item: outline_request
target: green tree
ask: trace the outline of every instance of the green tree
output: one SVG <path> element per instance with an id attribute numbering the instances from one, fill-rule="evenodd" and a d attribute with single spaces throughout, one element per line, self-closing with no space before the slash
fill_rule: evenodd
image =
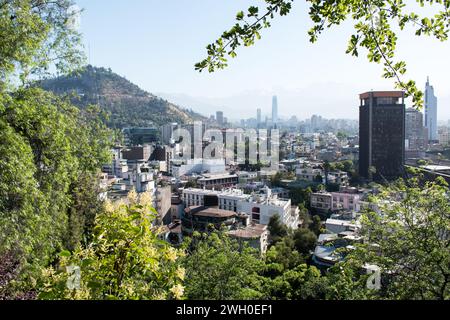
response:
<path id="1" fill-rule="evenodd" d="M 310 251 L 314 249 L 317 241 L 317 236 L 311 230 L 304 228 L 300 228 L 296 230 L 295 229 L 293 236 L 294 241 L 295 243 L 295 247 L 301 254 L 305 255 L 305 256 L 310 254 Z"/>
<path id="2" fill-rule="evenodd" d="M 84 58 L 79 48 L 80 36 L 70 24 L 74 12 L 70 10 L 74 2 L 67 0 L 46 1 L 36 0 L 0 0 L 0 123 L 3 141 L 8 141 L 9 145 L 0 144 L 0 165 L 2 169 L 0 175 L 0 233 L 1 237 L 0 256 L 14 252 L 14 259 L 18 262 L 14 278 L 2 284 L 1 290 L 10 292 L 8 298 L 20 296 L 20 290 L 28 291 L 33 289 L 41 268 L 54 260 L 54 254 L 64 247 L 75 248 L 89 231 L 88 224 L 92 222 L 98 202 L 97 195 L 91 193 L 98 182 L 96 175 L 102 163 L 108 161 L 109 133 L 98 120 L 99 113 L 91 107 L 81 112 L 66 101 L 39 89 L 28 86 L 31 81 L 53 69 L 61 72 L 78 67 Z"/>
<path id="3" fill-rule="evenodd" d="M 293 188 L 289 190 L 289 196 L 291 199 L 293 204 L 298 204 L 296 205 L 303 204 L 307 209 L 309 206 L 310 200 L 310 196 L 313 191 L 310 186 L 305 189 L 303 188 Z"/>
<path id="4" fill-rule="evenodd" d="M 240 245 L 237 241 L 230 238 L 224 233 L 220 232 L 215 232 L 208 235 L 195 234 L 193 239 L 192 246 L 192 250 L 184 259 L 183 264 L 186 269 L 186 278 L 185 282 L 187 298 L 196 300 L 201 299 L 223 300 L 236 299 L 257 299 L 262 298 L 262 294 L 261 290 L 264 279 L 258 274 L 262 271 L 264 264 L 256 250 L 247 246 Z"/>
<path id="5" fill-rule="evenodd" d="M 329 269 L 326 278 L 326 299 L 333 300 L 367 300 L 374 297 L 374 292 L 367 289 L 367 283 L 368 277 L 361 272 L 361 266 L 356 267 L 349 260 L 336 265 Z"/>
<path id="6" fill-rule="evenodd" d="M 277 172 L 273 177 L 272 175 L 270 182 L 272 187 L 280 187 L 281 185 L 281 181 L 283 178 L 283 176 L 281 172 Z"/>
<path id="7" fill-rule="evenodd" d="M 265 290 L 267 293 L 267 298 L 279 300 L 298 300 L 319 299 L 323 299 L 325 296 L 325 278 L 321 277 L 320 271 L 313 266 L 308 266 L 305 264 L 301 264 L 293 269 L 288 270 L 281 275 L 267 281 L 266 283 Z"/>
<path id="8" fill-rule="evenodd" d="M 406 0 L 391 1 L 377 0 L 334 0 L 330 1 L 312 0 L 308 2 L 309 14 L 313 26 L 308 33 L 312 43 L 316 42 L 321 33 L 327 28 L 331 28 L 348 20 L 354 21 L 354 34 L 351 35 L 346 52 L 354 56 L 359 56 L 359 48 L 366 49 L 368 61 L 376 63 L 382 63 L 384 67 L 383 77 L 390 79 L 395 79 L 396 86 L 405 91 L 407 96 L 412 97 L 414 105 L 420 108 L 423 104 L 423 94 L 417 87 L 415 82 L 402 80 L 406 70 L 406 63 L 402 61 L 397 61 L 395 55 L 398 37 L 394 27 L 404 30 L 408 26 L 416 29 L 414 34 L 432 36 L 441 41 L 447 40 L 450 27 L 450 2 L 445 0 L 416 0 L 422 7 L 426 4 L 439 8 L 437 14 L 431 18 L 410 11 Z M 206 69 L 210 72 L 227 67 L 227 57 L 235 57 L 239 46 L 252 46 L 256 40 L 261 38 L 261 30 L 271 26 L 271 20 L 278 16 L 287 15 L 291 10 L 294 0 L 265 0 L 266 7 L 262 9 L 256 6 L 250 6 L 246 12 L 241 11 L 236 14 L 236 23 L 221 35 L 219 39 L 207 46 L 207 58 L 196 64 L 195 69 L 201 71 Z"/>
<path id="9" fill-rule="evenodd" d="M 70 24 L 77 12 L 70 9 L 75 8 L 73 0 L 57 0 L 53 1 L 31 0 L 0 0 L 0 89 L 9 83 L 12 77 L 19 76 L 23 83 L 27 81 L 29 75 L 47 73 L 51 65 L 56 66 L 57 70 L 64 72 L 80 65 L 84 60 L 84 56 L 80 50 L 81 36 Z"/>
<path id="10" fill-rule="evenodd" d="M 269 229 L 270 235 L 271 243 L 275 243 L 277 242 L 284 237 L 287 236 L 289 230 L 288 230 L 287 226 L 282 223 L 279 216 L 275 215 L 270 218 L 268 226 L 268 231 Z"/>
<path id="11" fill-rule="evenodd" d="M 302 227 L 305 228 L 309 228 L 310 224 L 312 223 L 312 219 L 310 214 L 308 210 L 303 203 L 302 203 L 298 205 L 299 211 L 299 215 L 300 219 L 302 222 Z"/>
<path id="12" fill-rule="evenodd" d="M 186 182 L 185 187 L 186 188 L 197 188 L 198 186 L 197 180 L 193 179 L 190 179 Z"/>
<path id="13" fill-rule="evenodd" d="M 265 268 L 264 275 L 273 278 L 280 275 L 287 270 L 292 269 L 305 262 L 304 258 L 297 250 L 295 246 L 295 242 L 291 233 L 278 242 L 267 251 L 265 259 Z"/>
<path id="14" fill-rule="evenodd" d="M 305 265 L 305 258 L 297 249 L 295 245 L 295 241 L 291 233 L 269 249 L 265 257 L 265 265 L 263 274 L 264 278 L 264 286 L 263 290 L 265 299 L 320 299 L 324 297 L 326 280 L 315 267 Z"/>
<path id="15" fill-rule="evenodd" d="M 347 134 L 345 132 L 339 131 L 336 136 L 339 140 L 345 140 L 347 138 Z"/>
<path id="16" fill-rule="evenodd" d="M 374 200 L 379 203 L 381 213 L 368 211 L 362 218 L 362 235 L 366 240 L 349 253 L 344 264 L 336 267 L 336 271 L 348 273 L 347 285 L 342 285 L 341 289 L 335 292 L 336 296 L 341 296 L 342 292 L 355 289 L 364 293 L 367 297 L 393 299 L 450 299 L 449 281 L 450 273 L 450 267 L 449 233 L 450 229 L 449 218 L 448 185 L 441 177 L 433 182 L 422 182 L 417 177 L 406 181 L 400 180 L 390 186 L 381 188 L 380 193 Z M 360 276 L 364 264 L 372 264 L 381 268 L 382 289 L 377 291 L 366 289 L 366 276 Z M 348 297 L 344 293 L 342 297 Z"/>
<path id="17" fill-rule="evenodd" d="M 36 185 L 43 196 L 42 201 L 45 208 L 44 212 L 39 213 L 40 205 L 36 205 L 35 213 L 49 218 L 52 222 L 47 229 L 54 235 L 53 240 L 60 239 L 65 235 L 67 224 L 67 216 L 66 212 L 69 206 L 79 199 L 84 186 L 91 184 L 99 184 L 96 175 L 102 163 L 109 161 L 109 132 L 101 125 L 92 119 L 93 114 L 82 113 L 65 101 L 51 94 L 35 88 L 17 90 L 4 104 L 4 108 L 0 116 L 21 138 L 23 142 L 28 145 L 32 153 L 33 165 L 31 166 Z M 95 195 L 91 195 L 92 202 L 84 206 L 95 206 Z M 60 244 L 53 243 L 53 250 L 57 250 Z M 85 191 L 84 197 L 93 189 Z M 36 204 L 37 199 L 31 202 Z"/>
<path id="18" fill-rule="evenodd" d="M 324 233 L 324 232 L 321 219 L 320 218 L 318 215 L 314 215 L 316 216 L 313 216 L 311 224 L 309 225 L 309 229 L 317 236 L 318 236 L 322 233 Z"/>
<path id="19" fill-rule="evenodd" d="M 143 299 L 147 300 L 160 299 L 182 298 L 184 288 L 182 284 L 185 272 L 177 260 L 184 253 L 171 247 L 164 241 L 159 238 L 158 231 L 152 224 L 157 215 L 156 211 L 151 207 L 151 196 L 144 193 L 138 198 L 133 191 L 128 198 L 129 205 L 122 202 L 106 205 L 105 211 L 96 218 L 93 241 L 85 248 L 79 248 L 72 254 L 68 251 L 62 251 L 56 268 L 51 267 L 46 269 L 40 284 L 39 299 Z M 79 286 L 70 287 L 71 266 L 80 267 L 81 274 Z"/>
<path id="20" fill-rule="evenodd" d="M 96 217 L 103 212 L 103 202 L 98 198 L 101 191 L 97 175 L 84 173 L 80 175 L 77 180 L 72 182 L 69 193 L 70 193 L 71 203 L 67 210 L 68 216 L 68 225 L 66 234 L 64 236 L 64 247 L 73 252 L 79 245 L 87 246 L 92 240 L 93 231 Z"/>

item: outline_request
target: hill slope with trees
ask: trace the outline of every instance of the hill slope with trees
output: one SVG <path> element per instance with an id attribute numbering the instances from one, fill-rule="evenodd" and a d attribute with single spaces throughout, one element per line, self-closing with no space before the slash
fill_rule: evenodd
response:
<path id="1" fill-rule="evenodd" d="M 108 114 L 107 125 L 113 128 L 120 128 L 132 126 L 143 127 L 159 126 L 171 122 L 185 123 L 204 119 L 201 115 L 189 110 L 180 107 L 143 90 L 131 82 L 108 69 L 94 67 L 89 65 L 77 71 L 64 76 L 40 81 L 38 85 L 44 89 L 60 95 L 73 94 L 72 103 L 83 109 L 92 104 L 97 105 Z"/>

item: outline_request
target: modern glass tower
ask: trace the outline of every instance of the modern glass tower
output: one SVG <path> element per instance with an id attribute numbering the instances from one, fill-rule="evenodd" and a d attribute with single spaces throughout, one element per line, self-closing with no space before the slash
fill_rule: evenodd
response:
<path id="1" fill-rule="evenodd" d="M 275 126 L 278 122 L 278 107 L 277 96 L 273 96 L 272 103 L 272 121 Z"/>
<path id="2" fill-rule="evenodd" d="M 224 116 L 222 111 L 217 111 L 216 114 L 216 120 L 219 125 L 223 125 L 224 123 Z"/>
<path id="3" fill-rule="evenodd" d="M 403 174 L 405 154 L 405 112 L 404 93 L 401 91 L 376 91 L 360 94 L 359 131 L 360 135 L 359 148 L 359 174 L 363 177 L 376 180 L 389 180 L 397 178 Z"/>
<path id="4" fill-rule="evenodd" d="M 257 125 L 260 125 L 262 121 L 262 115 L 261 110 L 259 107 L 257 110 Z"/>
<path id="5" fill-rule="evenodd" d="M 434 93 L 434 89 L 429 82 L 429 77 L 427 80 L 425 90 L 425 126 L 428 130 L 428 140 L 438 140 L 437 116 L 437 98 Z"/>

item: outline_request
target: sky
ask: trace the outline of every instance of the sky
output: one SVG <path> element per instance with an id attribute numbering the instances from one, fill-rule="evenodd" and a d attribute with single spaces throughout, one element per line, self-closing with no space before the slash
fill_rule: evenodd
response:
<path id="1" fill-rule="evenodd" d="M 248 0 L 231 1 L 227 0 L 77 0 L 77 5 L 84 10 L 81 17 L 80 30 L 83 34 L 86 52 L 91 65 L 106 67 L 125 77 L 145 90 L 209 116 L 217 110 L 224 110 L 224 116 L 235 120 L 256 116 L 256 109 L 261 108 L 264 115 L 270 115 L 272 94 L 278 96 L 279 112 L 281 117 L 297 116 L 300 120 L 316 114 L 329 118 L 358 118 L 359 93 L 372 90 L 394 90 L 394 81 L 382 79 L 383 65 L 371 64 L 363 54 L 356 58 L 344 53 L 352 30 L 351 22 L 326 31 L 315 44 L 310 44 L 307 32 L 312 24 L 309 19 L 306 1 L 294 1 L 292 12 L 284 17 L 277 17 L 270 28 L 262 31 L 262 38 L 252 47 L 239 49 L 237 58 L 231 60 L 227 69 L 212 73 L 194 71 L 194 64 L 204 58 L 206 53 L 205 47 L 233 24 L 237 12 L 264 1 Z M 399 33 L 398 58 L 406 61 L 408 66 L 407 79 L 414 79 L 423 89 L 428 75 L 438 97 L 438 116 L 440 120 L 450 119 L 450 85 L 448 80 L 450 72 L 450 41 L 442 42 L 431 38 L 414 36 L 414 32 L 410 29 Z"/>

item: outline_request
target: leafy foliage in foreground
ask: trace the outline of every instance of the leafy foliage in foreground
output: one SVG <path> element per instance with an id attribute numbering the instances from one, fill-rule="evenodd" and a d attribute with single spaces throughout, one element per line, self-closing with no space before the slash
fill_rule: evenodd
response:
<path id="1" fill-rule="evenodd" d="M 91 191 L 97 190 L 98 181 L 97 174 L 101 164 L 109 160 L 109 132 L 97 119 L 96 110 L 80 111 L 66 102 L 40 89 L 20 89 L 12 94 L 3 95 L 0 105 L 0 126 L 3 138 L 0 142 L 0 232 L 0 254 L 13 250 L 18 256 L 21 267 L 20 276 L 31 277 L 26 281 L 31 287 L 36 273 L 35 269 L 47 265 L 52 261 L 54 253 L 64 247 L 72 249 L 79 245 L 89 233 L 88 226 L 98 207 L 98 194 Z"/>
<path id="2" fill-rule="evenodd" d="M 131 193 L 128 199 L 128 204 L 121 202 L 113 204 L 107 204 L 105 211 L 97 216 L 93 240 L 86 248 L 79 248 L 72 254 L 67 251 L 62 251 L 56 268 L 51 267 L 45 270 L 39 299 L 48 299 L 156 299 L 181 298 L 184 290 L 181 282 L 184 278 L 185 270 L 178 265 L 177 259 L 182 255 L 181 251 L 170 247 L 168 243 L 158 237 L 158 230 L 152 224 L 157 214 L 151 206 L 150 195 L 143 193 L 138 199 L 135 193 Z M 72 275 L 70 271 L 73 266 L 80 267 L 80 272 L 79 288 L 70 285 Z"/>
<path id="3" fill-rule="evenodd" d="M 369 212 L 362 219 L 362 234 L 367 239 L 365 244 L 358 246 L 356 250 L 350 253 L 347 260 L 343 265 L 357 276 L 356 270 L 366 263 L 378 265 L 381 269 L 382 275 L 382 290 L 369 293 L 376 298 L 395 299 L 450 299 L 450 209 L 448 184 L 440 177 L 434 182 L 421 182 L 418 177 L 407 181 L 400 180 L 391 186 L 385 187 L 375 201 L 379 204 L 381 213 Z M 363 291 L 360 285 L 359 290 Z"/>
<path id="4" fill-rule="evenodd" d="M 188 277 L 185 283 L 187 297 L 194 299 L 316 299 L 350 300 L 359 299 L 430 299 L 437 300 L 450 299 L 449 291 L 450 263 L 450 218 L 449 189 L 444 180 L 438 179 L 433 182 L 423 182 L 420 176 L 409 180 L 400 180 L 393 184 L 382 188 L 380 194 L 372 200 L 378 204 L 380 212 L 368 211 L 362 215 L 362 235 L 365 240 L 362 244 L 355 244 L 353 248 L 338 249 L 346 252 L 346 258 L 322 275 L 316 268 L 307 265 L 312 242 L 307 246 L 308 238 L 315 234 L 305 227 L 295 232 L 283 229 L 275 219 L 271 223 L 270 230 L 275 231 L 271 241 L 276 241 L 263 256 L 258 258 L 251 249 L 242 250 L 242 255 L 238 256 L 241 247 L 224 235 L 214 234 L 197 244 L 194 251 L 184 259 Z M 380 289 L 368 286 L 370 276 L 365 269 L 367 265 L 378 266 L 381 272 Z M 317 224 L 311 221 L 310 228 L 317 229 Z"/>
<path id="5" fill-rule="evenodd" d="M 30 80 L 30 75 L 39 75 L 48 74 L 49 67 L 53 64 L 59 72 L 66 72 L 75 68 L 84 61 L 84 55 L 80 49 L 81 35 L 69 24 L 79 12 L 72 10 L 74 4 L 73 0 L 57 0 L 53 1 L 43 0 L 0 0 L 0 89 L 5 88 L 13 77 L 19 77 L 23 84 Z"/>
<path id="6" fill-rule="evenodd" d="M 52 64 L 60 73 L 75 68 L 83 61 L 79 34 L 69 23 L 73 13 L 69 9 L 74 3 L 69 0 L 46 1 L 38 0 L 0 0 L 0 133 L 2 138 L 0 144 L 0 298 L 7 299 L 31 298 L 35 296 L 36 280 L 42 267 L 47 266 L 54 259 L 54 254 L 62 248 L 78 245 L 82 240 L 82 232 L 72 232 L 74 225 L 68 224 L 69 216 L 81 222 L 79 228 L 84 229 L 84 216 L 88 213 L 95 214 L 91 208 L 95 208 L 96 196 L 89 195 L 92 183 L 96 183 L 96 175 L 100 164 L 107 159 L 109 132 L 97 120 L 98 112 L 90 108 L 81 112 L 65 101 L 41 90 L 25 87 L 33 76 L 45 74 Z M 67 211 L 75 199 L 90 198 L 88 202 L 78 201 L 78 210 Z M 82 183 L 80 176 L 89 177 Z"/>
<path id="7" fill-rule="evenodd" d="M 226 234 L 218 232 L 208 235 L 195 234 L 191 246 L 191 251 L 184 260 L 183 264 L 187 271 L 185 283 L 186 287 L 186 295 L 188 299 L 209 299 L 213 300 L 236 299 L 257 299 L 262 298 L 261 292 L 262 278 L 258 273 L 262 269 L 263 264 L 255 250 L 246 246 L 242 248 L 237 241 L 230 239 Z"/>
<path id="8" fill-rule="evenodd" d="M 284 241 L 278 243 L 270 249 L 265 257 L 261 257 L 258 251 L 237 240 L 229 238 L 225 233 L 215 232 L 209 235 L 195 235 L 192 241 L 190 251 L 182 261 L 187 273 L 185 282 L 186 290 L 186 298 L 191 299 L 208 299 L 219 300 L 242 299 L 299 299 L 318 298 L 323 290 L 323 282 L 317 269 L 306 265 L 302 256 L 295 250 L 292 240 L 290 244 Z"/>

